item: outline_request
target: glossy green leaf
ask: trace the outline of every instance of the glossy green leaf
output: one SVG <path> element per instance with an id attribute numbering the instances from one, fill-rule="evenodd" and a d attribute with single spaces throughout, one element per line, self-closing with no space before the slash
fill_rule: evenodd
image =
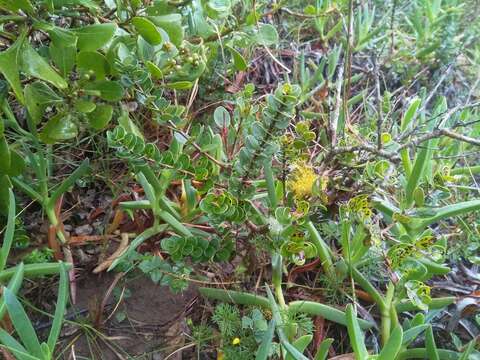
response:
<path id="1" fill-rule="evenodd" d="M 360 327 L 356 317 L 356 313 L 352 304 L 348 304 L 346 310 L 347 324 L 347 328 L 350 342 L 355 354 L 357 360 L 364 360 L 368 358 L 368 352 L 365 345 L 364 339 L 364 335 Z"/>
<path id="2" fill-rule="evenodd" d="M 105 56 L 98 52 L 94 51 L 80 51 L 77 56 L 77 66 L 79 70 L 83 73 L 87 73 L 92 72 L 95 76 L 95 80 L 104 80 L 109 71 L 109 65 Z"/>
<path id="3" fill-rule="evenodd" d="M 21 64 L 20 57 L 20 51 L 23 40 L 24 39 L 20 38 L 5 51 L 0 52 L 0 71 L 5 78 L 8 82 L 13 90 L 18 101 L 22 104 L 24 104 L 24 98 L 22 88 L 20 81 L 20 75 L 19 73 Z"/>
<path id="4" fill-rule="evenodd" d="M 162 79 L 163 77 L 163 73 L 159 67 L 155 64 L 153 62 L 147 61 L 146 64 L 146 66 L 151 75 L 153 79 Z"/>
<path id="5" fill-rule="evenodd" d="M 30 116 L 34 123 L 37 124 L 41 121 L 47 107 L 57 104 L 61 104 L 65 101 L 55 93 L 48 85 L 43 82 L 39 81 L 34 82 L 26 85 L 24 89 L 25 101 L 25 105 Z"/>
<path id="6" fill-rule="evenodd" d="M 96 103 L 92 101 L 80 99 L 77 99 L 74 105 L 76 110 L 82 113 L 90 113 L 95 110 L 96 106 Z"/>
<path id="7" fill-rule="evenodd" d="M 7 309 L 13 325 L 17 333 L 23 344 L 30 354 L 42 358 L 42 353 L 38 339 L 34 329 L 25 311 L 13 292 L 7 288 L 4 288 L 4 296 Z"/>
<path id="8" fill-rule="evenodd" d="M 78 37 L 71 31 L 56 27 L 54 27 L 48 30 L 51 40 L 49 48 L 50 55 L 53 62 L 60 71 L 64 78 L 70 73 L 74 66 L 76 59 Z"/>
<path id="9" fill-rule="evenodd" d="M 97 24 L 85 26 L 80 28 L 74 29 L 74 32 L 78 38 L 77 46 L 80 51 L 95 51 L 101 48 L 109 42 L 112 38 L 117 28 L 116 23 L 105 23 L 103 24 Z"/>
<path id="10" fill-rule="evenodd" d="M 113 106 L 106 104 L 100 104 L 96 106 L 94 111 L 88 114 L 88 118 L 89 120 L 90 126 L 96 130 L 101 130 L 105 128 L 108 124 L 112 118 L 113 112 Z"/>
<path id="11" fill-rule="evenodd" d="M 134 17 L 131 21 L 134 26 L 136 30 L 149 44 L 154 45 L 160 45 L 163 41 L 162 35 L 158 29 L 155 24 L 146 18 L 140 17 Z"/>
<path id="12" fill-rule="evenodd" d="M 21 52 L 21 62 L 22 64 L 21 69 L 27 74 L 31 76 L 45 81 L 60 89 L 64 89 L 68 87 L 67 83 L 48 63 L 43 57 L 39 55 L 27 41 L 25 41 L 22 47 Z"/>
<path id="13" fill-rule="evenodd" d="M 246 70 L 248 66 L 246 61 L 243 57 L 242 54 L 232 47 L 228 46 L 225 47 L 230 51 L 230 52 L 232 56 L 234 65 L 237 70 L 242 71 Z"/>
<path id="14" fill-rule="evenodd" d="M 46 124 L 39 135 L 39 138 L 45 143 L 49 144 L 53 144 L 57 142 L 71 139 L 76 137 L 78 133 L 78 128 L 73 119 L 72 115 L 68 114 L 58 114 L 51 118 Z"/>
<path id="15" fill-rule="evenodd" d="M 88 84 L 85 88 L 87 90 L 98 92 L 100 98 L 107 101 L 118 101 L 122 99 L 124 94 L 124 90 L 118 81 L 103 80 L 92 83 Z"/>
<path id="16" fill-rule="evenodd" d="M 173 13 L 168 15 L 156 16 L 151 16 L 147 18 L 156 25 L 164 30 L 167 34 L 170 40 L 175 46 L 180 47 L 182 43 L 184 36 L 184 30 L 182 24 L 182 18 L 180 14 Z"/>

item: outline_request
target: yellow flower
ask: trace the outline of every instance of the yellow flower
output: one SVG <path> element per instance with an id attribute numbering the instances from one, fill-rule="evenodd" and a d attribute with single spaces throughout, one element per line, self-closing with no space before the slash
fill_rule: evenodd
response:
<path id="1" fill-rule="evenodd" d="M 302 199 L 312 194 L 312 188 L 314 184 L 318 177 L 315 173 L 312 167 L 304 162 L 299 162 L 293 165 L 293 169 L 291 173 L 287 182 L 287 186 L 290 191 L 294 194 L 295 198 Z"/>
<path id="2" fill-rule="evenodd" d="M 232 340 L 232 345 L 239 345 L 240 343 L 240 338 L 236 337 Z"/>

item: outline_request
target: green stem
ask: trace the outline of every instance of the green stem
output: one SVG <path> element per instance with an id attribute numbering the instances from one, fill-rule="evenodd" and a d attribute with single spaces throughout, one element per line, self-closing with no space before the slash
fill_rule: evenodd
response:
<path id="1" fill-rule="evenodd" d="M 326 274 L 332 277 L 334 276 L 333 265 L 331 254 L 329 248 L 325 242 L 321 237 L 314 225 L 310 220 L 307 224 L 307 229 L 310 235 L 312 241 L 317 249 L 318 255 L 322 263 L 322 266 Z"/>
<path id="2" fill-rule="evenodd" d="M 48 206 L 45 210 L 46 213 L 51 225 L 55 227 L 56 233 L 56 234 L 62 245 L 66 244 L 67 240 L 65 237 L 64 233 L 63 233 L 58 225 L 59 225 L 59 221 L 55 213 L 54 207 L 52 206 Z"/>
<path id="3" fill-rule="evenodd" d="M 385 345 L 389 339 L 392 328 L 393 328 L 391 314 L 392 316 L 392 311 L 391 311 L 394 293 L 395 288 L 392 282 L 390 282 L 387 288 L 386 295 L 384 301 L 385 306 L 380 306 L 381 318 L 381 334 L 382 344 Z"/>
<path id="4" fill-rule="evenodd" d="M 377 289 L 371 284 L 369 280 L 365 278 L 363 274 L 358 271 L 355 266 L 351 266 L 352 275 L 356 283 L 366 291 L 373 299 L 381 311 L 387 308 L 385 300 Z"/>
<path id="5" fill-rule="evenodd" d="M 282 269 L 283 265 L 282 256 L 275 252 L 272 256 L 272 281 L 274 288 L 275 294 L 278 302 L 279 302 L 281 309 L 285 310 L 287 308 L 284 297 L 282 289 L 282 274 L 283 276 Z"/>

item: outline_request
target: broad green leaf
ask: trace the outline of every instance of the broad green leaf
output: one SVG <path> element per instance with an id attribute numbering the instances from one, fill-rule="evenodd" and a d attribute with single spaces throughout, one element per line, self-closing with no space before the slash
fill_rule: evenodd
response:
<path id="1" fill-rule="evenodd" d="M 247 63 L 241 54 L 241 53 L 232 47 L 228 46 L 225 47 L 230 51 L 230 52 L 232 56 L 234 65 L 237 70 L 242 71 L 246 70 L 248 66 Z"/>
<path id="2" fill-rule="evenodd" d="M 106 23 L 102 24 L 96 24 L 74 29 L 74 33 L 77 35 L 78 39 L 77 46 L 80 51 L 95 51 L 101 48 L 109 42 L 112 38 L 117 28 L 116 23 Z"/>
<path id="3" fill-rule="evenodd" d="M 21 53 L 22 65 L 21 67 L 24 72 L 29 75 L 48 82 L 56 87 L 60 89 L 64 89 L 68 87 L 67 83 L 48 63 L 43 57 L 39 55 L 27 41 L 25 41 L 22 47 Z"/>
<path id="4" fill-rule="evenodd" d="M 119 101 L 123 98 L 124 90 L 118 81 L 102 80 L 101 81 L 97 81 L 86 85 L 85 90 L 89 90 L 94 92 L 98 92 L 98 96 L 102 99 L 108 101 Z"/>
<path id="5" fill-rule="evenodd" d="M 353 305 L 349 304 L 346 309 L 347 323 L 347 328 L 350 341 L 352 347 L 356 356 L 356 360 L 364 360 L 368 358 L 368 352 L 365 345 L 364 339 L 364 335 L 359 325 L 356 317 L 356 313 L 353 307 Z"/>
<path id="6" fill-rule="evenodd" d="M 111 120 L 113 113 L 113 106 L 106 104 L 100 104 L 96 106 L 94 111 L 89 113 L 88 116 L 90 126 L 96 130 L 101 130 L 105 128 Z"/>
<path id="7" fill-rule="evenodd" d="M 24 98 L 20 81 L 20 77 L 19 72 L 21 63 L 20 60 L 20 48 L 24 38 L 19 38 L 14 44 L 10 46 L 7 50 L 0 52 L 0 71 L 12 88 L 18 101 L 22 104 L 24 104 Z"/>
<path id="8" fill-rule="evenodd" d="M 184 36 L 184 30 L 182 24 L 182 18 L 180 14 L 173 13 L 168 15 L 156 16 L 151 16 L 147 18 L 153 22 L 153 23 L 164 30 L 167 34 L 170 40 L 175 46 L 180 47 L 182 43 Z"/>
<path id="9" fill-rule="evenodd" d="M 55 65 L 56 65 L 65 79 L 75 65 L 78 37 L 71 31 L 56 27 L 49 29 L 48 31 L 51 41 L 49 48 L 50 55 Z"/>
<path id="10" fill-rule="evenodd" d="M 401 326 L 397 326 L 392 332 L 387 342 L 382 349 L 377 359 L 378 360 L 391 360 L 396 358 L 401 348 L 403 337 L 403 331 Z"/>
<path id="11" fill-rule="evenodd" d="M 4 296 L 7 309 L 13 325 L 17 333 L 23 344 L 30 354 L 42 358 L 42 353 L 38 339 L 34 329 L 25 311 L 13 292 L 9 288 L 4 288 Z"/>
<path id="12" fill-rule="evenodd" d="M 71 114 L 57 114 L 49 120 L 44 127 L 39 135 L 40 140 L 48 144 L 53 144 L 57 142 L 71 139 L 76 137 L 78 133 L 78 129 L 76 124 L 74 123 L 73 118 Z"/>
<path id="13" fill-rule="evenodd" d="M 63 103 L 64 100 L 57 95 L 49 86 L 39 80 L 30 84 L 26 85 L 24 89 L 25 101 L 25 105 L 30 116 L 34 123 L 37 124 L 41 121 L 47 107 L 51 105 Z"/>
<path id="14" fill-rule="evenodd" d="M 163 73 L 159 67 L 155 64 L 153 62 L 147 61 L 146 64 L 146 66 L 151 75 L 153 79 L 159 79 L 163 78 Z"/>
<path id="15" fill-rule="evenodd" d="M 278 44 L 279 38 L 276 28 L 273 25 L 269 24 L 260 24 L 260 27 L 257 34 L 256 35 L 256 41 L 261 45 L 268 46 Z"/>
<path id="16" fill-rule="evenodd" d="M 96 103 L 92 101 L 80 99 L 78 99 L 75 101 L 75 105 L 74 105 L 76 110 L 82 113 L 90 113 L 95 110 L 96 107 Z"/>
<path id="17" fill-rule="evenodd" d="M 86 73 L 93 72 L 95 76 L 95 80 L 104 80 L 109 71 L 109 65 L 105 56 L 95 51 L 80 51 L 77 56 L 77 67 L 81 72 Z"/>
<path id="18" fill-rule="evenodd" d="M 226 17 L 230 14 L 232 5 L 231 0 L 207 0 L 205 3 L 205 9 L 207 13 L 208 16 L 214 19 L 218 18 L 222 18 Z"/>
<path id="19" fill-rule="evenodd" d="M 272 318 L 269 323 L 268 328 L 263 335 L 261 343 L 258 349 L 257 350 L 255 358 L 257 360 L 267 360 L 270 353 L 275 327 L 275 322 Z"/>
<path id="20" fill-rule="evenodd" d="M 155 24 L 146 18 L 140 17 L 134 17 L 131 21 L 134 26 L 136 30 L 149 44 L 154 45 L 160 45 L 163 41 L 162 36 Z"/>

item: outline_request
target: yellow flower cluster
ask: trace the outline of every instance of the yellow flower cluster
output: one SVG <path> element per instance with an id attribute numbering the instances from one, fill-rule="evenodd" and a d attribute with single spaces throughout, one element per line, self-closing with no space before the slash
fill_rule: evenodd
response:
<path id="1" fill-rule="evenodd" d="M 315 173 L 312 167 L 304 162 L 299 162 L 293 165 L 293 169 L 291 173 L 287 182 L 287 186 L 290 191 L 293 192 L 295 199 L 303 199 L 308 196 L 312 194 L 312 188 L 318 177 Z"/>

